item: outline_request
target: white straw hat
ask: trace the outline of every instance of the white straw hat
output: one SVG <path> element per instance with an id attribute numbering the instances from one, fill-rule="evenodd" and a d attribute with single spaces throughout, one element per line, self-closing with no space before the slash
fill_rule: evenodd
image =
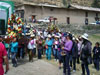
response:
<path id="1" fill-rule="evenodd" d="M 56 36 L 54 37 L 59 38 L 61 37 L 56 35 Z"/>
<path id="2" fill-rule="evenodd" d="M 30 35 L 30 37 L 34 37 L 36 35 L 32 34 L 34 35 Z"/>
<path id="3" fill-rule="evenodd" d="M 81 37 L 87 40 L 88 40 L 88 34 L 86 33 L 84 33 Z"/>
<path id="4" fill-rule="evenodd" d="M 24 35 L 24 33 L 21 34 Z"/>
<path id="5" fill-rule="evenodd" d="M 7 36 L 5 36 L 5 39 L 7 39 Z"/>
<path id="6" fill-rule="evenodd" d="M 55 34 L 52 34 L 52 36 L 55 36 Z"/>
<path id="7" fill-rule="evenodd" d="M 49 38 L 53 37 L 49 34 L 48 37 Z"/>
<path id="8" fill-rule="evenodd" d="M 31 27 L 27 25 L 26 28 L 30 28 Z"/>

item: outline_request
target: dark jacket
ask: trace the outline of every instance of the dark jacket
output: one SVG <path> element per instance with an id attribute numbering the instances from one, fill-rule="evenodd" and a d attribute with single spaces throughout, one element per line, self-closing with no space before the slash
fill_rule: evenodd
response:
<path id="1" fill-rule="evenodd" d="M 77 43 L 73 41 L 72 53 L 72 57 L 77 57 L 78 55 L 78 48 Z"/>
<path id="2" fill-rule="evenodd" d="M 42 50 L 43 49 L 42 40 L 38 40 L 37 43 L 37 48 L 38 50 Z"/>
<path id="3" fill-rule="evenodd" d="M 93 59 L 99 59 L 100 57 L 100 47 L 94 47 L 93 50 Z"/>
<path id="4" fill-rule="evenodd" d="M 89 41 L 87 41 L 83 43 L 82 46 L 81 59 L 83 62 L 87 63 L 87 60 L 91 55 L 92 43 Z"/>

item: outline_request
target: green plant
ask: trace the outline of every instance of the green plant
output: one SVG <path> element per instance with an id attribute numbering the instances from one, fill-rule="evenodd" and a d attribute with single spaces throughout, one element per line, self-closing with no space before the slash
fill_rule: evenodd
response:
<path id="1" fill-rule="evenodd" d="M 94 0 L 93 5 L 92 3 L 92 7 L 100 8 L 100 0 Z"/>

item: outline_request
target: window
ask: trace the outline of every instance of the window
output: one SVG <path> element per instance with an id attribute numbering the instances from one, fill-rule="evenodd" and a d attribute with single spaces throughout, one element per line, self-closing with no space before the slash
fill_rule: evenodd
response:
<path id="1" fill-rule="evenodd" d="M 98 17 L 98 13 L 96 13 L 96 17 Z"/>
<path id="2" fill-rule="evenodd" d="M 53 9 L 50 9 L 50 11 L 53 11 Z"/>
<path id="3" fill-rule="evenodd" d="M 67 24 L 70 24 L 70 17 L 67 17 Z"/>
<path id="4" fill-rule="evenodd" d="M 88 17 L 88 12 L 85 12 L 85 17 Z"/>
<path id="5" fill-rule="evenodd" d="M 0 20 L 0 35 L 4 35 L 6 32 L 5 21 L 6 20 Z"/>
<path id="6" fill-rule="evenodd" d="M 86 18 L 85 21 L 85 25 L 88 25 L 88 18 Z"/>
<path id="7" fill-rule="evenodd" d="M 96 14 L 95 21 L 99 21 L 98 14 L 97 12 Z"/>
<path id="8" fill-rule="evenodd" d="M 21 18 L 24 18 L 24 12 L 21 12 Z"/>

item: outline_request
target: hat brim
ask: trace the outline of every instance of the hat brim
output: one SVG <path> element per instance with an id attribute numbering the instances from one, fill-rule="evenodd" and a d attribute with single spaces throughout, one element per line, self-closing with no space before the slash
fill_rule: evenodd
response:
<path id="1" fill-rule="evenodd" d="M 83 35 L 81 37 L 84 39 L 88 40 L 88 38 Z"/>

